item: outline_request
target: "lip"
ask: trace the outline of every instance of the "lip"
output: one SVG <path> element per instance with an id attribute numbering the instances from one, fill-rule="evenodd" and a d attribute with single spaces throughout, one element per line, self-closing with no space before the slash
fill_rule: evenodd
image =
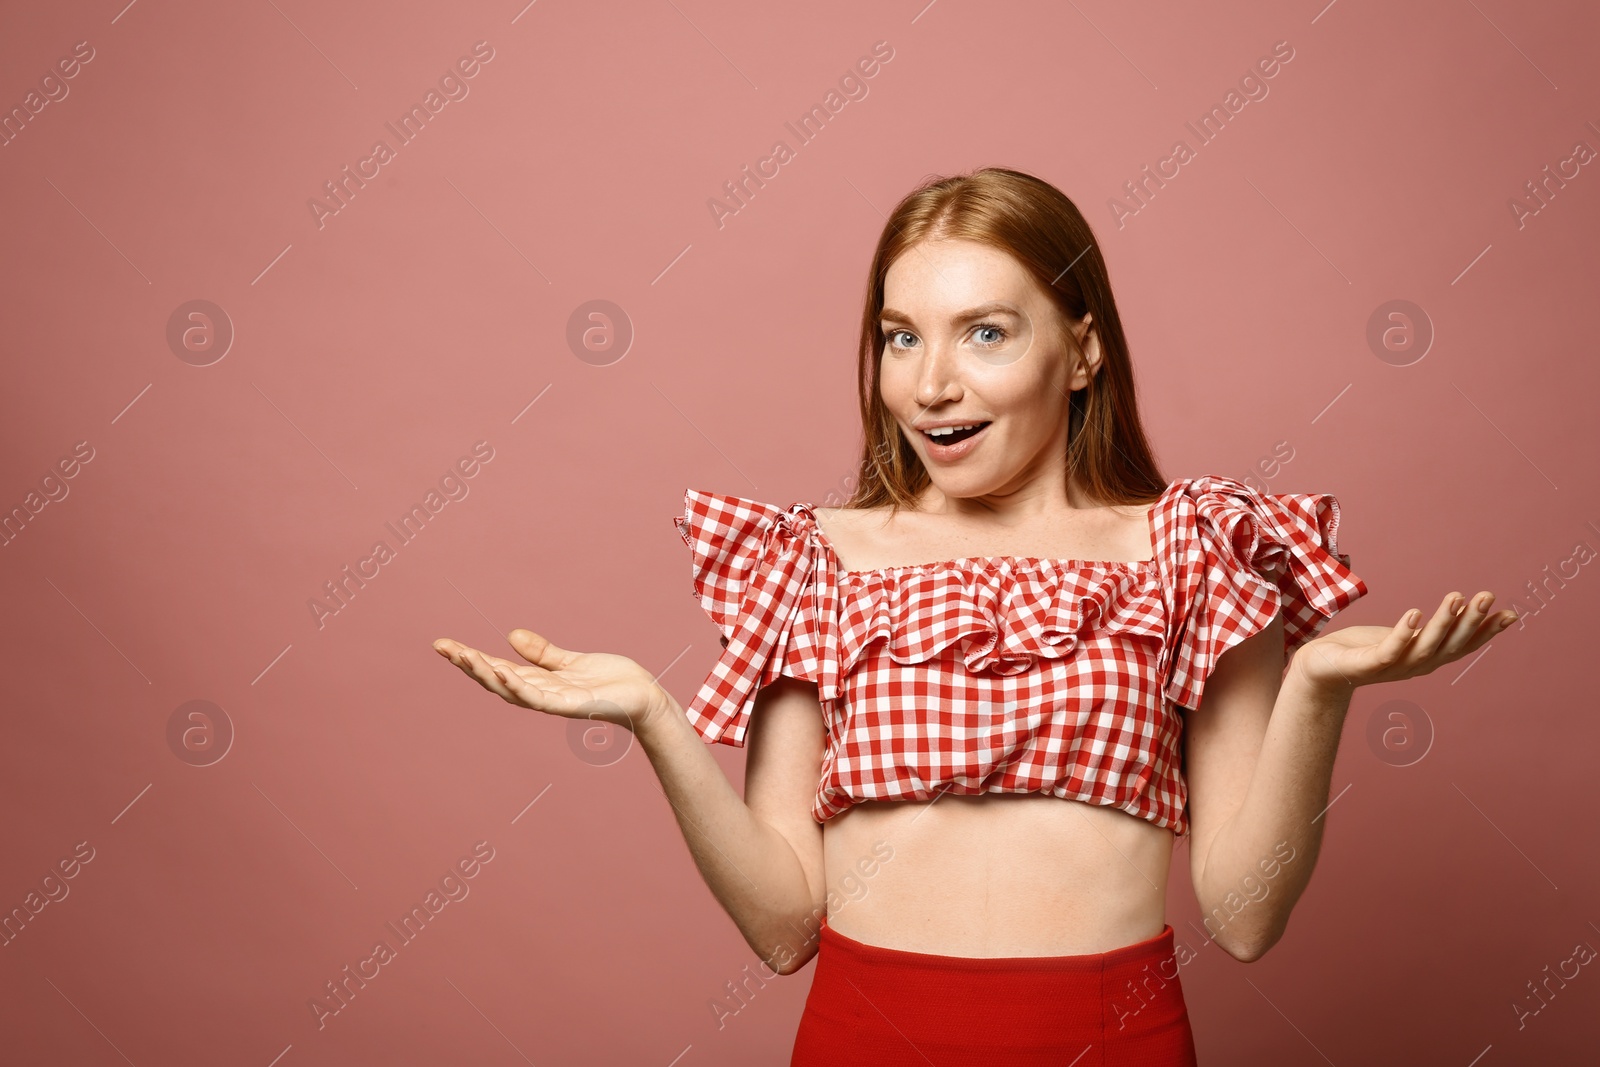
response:
<path id="1" fill-rule="evenodd" d="M 923 431 L 946 427 L 965 426 L 992 420 L 987 420 L 968 418 L 962 419 L 948 419 L 934 420 L 918 423 L 913 423 L 913 428 Z"/>
<path id="2" fill-rule="evenodd" d="M 957 443 L 948 445 L 940 444 L 932 440 L 922 428 L 917 429 L 923 439 L 924 447 L 930 459 L 942 462 L 951 462 L 961 458 L 971 451 L 982 441 L 993 424 L 992 420 L 977 432 Z M 969 425 L 971 420 L 967 422 L 955 422 L 947 421 L 929 424 L 928 429 L 948 425 Z"/>

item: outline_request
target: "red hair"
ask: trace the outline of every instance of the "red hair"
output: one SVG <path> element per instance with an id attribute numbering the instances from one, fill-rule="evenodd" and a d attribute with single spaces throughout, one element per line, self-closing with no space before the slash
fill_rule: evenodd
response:
<path id="1" fill-rule="evenodd" d="M 1131 362 L 1101 251 L 1086 220 L 1072 201 L 1048 182 L 1012 169 L 988 167 L 966 175 L 929 179 L 900 202 L 886 221 L 872 260 L 862 318 L 858 370 L 859 401 L 864 436 L 860 481 L 845 508 L 912 507 L 931 478 L 880 397 L 877 380 L 878 360 L 886 340 L 879 321 L 884 303 L 884 282 L 888 267 L 919 240 L 966 239 L 995 247 L 1013 256 L 1051 297 L 1068 326 L 1090 313 L 1100 341 L 1101 362 L 1085 388 L 1071 392 L 1066 468 L 1088 497 L 1105 505 L 1152 504 L 1169 484 L 1156 465 L 1139 420 Z M 1069 327 L 1061 337 L 1072 358 L 1082 362 L 1086 353 Z"/>

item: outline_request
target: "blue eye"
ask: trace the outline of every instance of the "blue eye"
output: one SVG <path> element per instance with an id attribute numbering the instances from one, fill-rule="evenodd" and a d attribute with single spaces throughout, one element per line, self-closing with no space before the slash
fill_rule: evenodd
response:
<path id="1" fill-rule="evenodd" d="M 977 339 L 977 344 L 983 348 L 994 348 L 1003 345 L 1009 336 L 1004 327 L 993 323 L 983 323 L 974 328 L 974 334 L 996 334 L 992 340 Z M 903 349 L 910 347 L 910 343 L 899 343 L 897 339 L 902 335 L 912 338 L 916 337 L 911 331 L 900 329 L 885 331 L 885 341 L 890 348 Z"/>

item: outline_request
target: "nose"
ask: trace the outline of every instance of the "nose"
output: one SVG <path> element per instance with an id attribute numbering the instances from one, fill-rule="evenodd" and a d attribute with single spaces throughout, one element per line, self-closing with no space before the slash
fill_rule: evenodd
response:
<path id="1" fill-rule="evenodd" d="M 917 378 L 915 398 L 924 409 L 930 408 L 941 399 L 959 400 L 961 395 L 960 386 L 955 377 L 955 353 L 947 346 L 939 342 L 925 343 L 924 355 Z"/>

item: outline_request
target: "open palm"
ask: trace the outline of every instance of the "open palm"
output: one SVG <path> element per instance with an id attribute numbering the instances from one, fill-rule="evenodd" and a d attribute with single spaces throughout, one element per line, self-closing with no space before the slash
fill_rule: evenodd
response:
<path id="1" fill-rule="evenodd" d="M 1426 627 L 1421 625 L 1421 609 L 1409 610 L 1394 627 L 1356 626 L 1339 629 L 1302 645 L 1296 652 L 1291 667 L 1309 682 L 1335 690 L 1425 675 L 1472 652 L 1517 619 L 1516 613 L 1509 610 L 1491 614 L 1487 611 L 1495 597 L 1485 590 L 1467 602 L 1457 593 L 1448 594 Z"/>
<path id="2" fill-rule="evenodd" d="M 595 719 L 634 729 L 660 705 L 661 690 L 650 673 L 628 657 L 606 653 L 583 653 L 560 648 L 538 634 L 520 627 L 507 634 L 510 645 L 527 663 L 519 663 L 489 654 L 444 637 L 434 642 L 432 647 L 488 689 L 510 703 L 568 718 Z"/>

